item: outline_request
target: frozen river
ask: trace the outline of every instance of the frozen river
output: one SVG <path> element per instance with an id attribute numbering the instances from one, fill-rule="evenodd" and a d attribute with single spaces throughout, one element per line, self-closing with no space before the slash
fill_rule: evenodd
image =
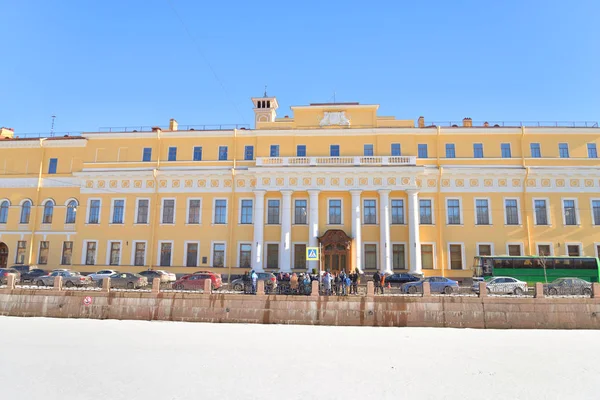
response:
<path id="1" fill-rule="evenodd" d="M 0 399 L 73 399 L 84 400 L 107 399 L 356 399 L 598 399 L 600 395 L 598 380 L 600 373 L 600 331 L 467 330 L 426 328 L 367 328 L 216 324 L 0 317 Z"/>

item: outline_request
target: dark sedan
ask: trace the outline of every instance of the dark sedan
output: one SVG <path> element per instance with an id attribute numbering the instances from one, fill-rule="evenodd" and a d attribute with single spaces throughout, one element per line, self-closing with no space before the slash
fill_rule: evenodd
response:
<path id="1" fill-rule="evenodd" d="M 416 276 L 406 273 L 396 273 L 386 277 L 385 280 L 386 285 L 389 283 L 391 287 L 401 287 L 403 284 L 411 282 L 416 282 L 420 280 L 420 278 Z"/>
<path id="2" fill-rule="evenodd" d="M 21 274 L 21 281 L 24 282 L 34 283 L 36 279 L 37 278 L 45 275 L 49 273 L 48 272 L 44 270 L 35 268 Z"/>

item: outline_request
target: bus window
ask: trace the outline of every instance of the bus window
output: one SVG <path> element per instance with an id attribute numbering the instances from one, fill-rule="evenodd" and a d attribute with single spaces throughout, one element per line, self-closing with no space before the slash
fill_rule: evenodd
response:
<path id="1" fill-rule="evenodd" d="M 590 258 L 588 259 L 583 259 L 583 264 L 582 268 L 585 269 L 598 269 L 598 267 L 597 262 L 595 258 Z"/>
<path id="2" fill-rule="evenodd" d="M 575 259 L 573 259 L 571 260 L 572 268 L 575 269 L 582 269 L 583 267 L 583 260 L 579 258 Z"/>
<path id="3" fill-rule="evenodd" d="M 507 258 L 495 258 L 494 261 L 494 268 L 513 268 L 513 259 Z"/>
<path id="4" fill-rule="evenodd" d="M 529 268 L 531 267 L 531 263 L 530 261 L 527 265 L 527 259 L 514 259 L 513 262 L 513 268 Z"/>
<path id="5" fill-rule="evenodd" d="M 533 265 L 533 259 L 529 258 L 521 260 L 523 261 L 523 266 L 526 268 L 531 268 Z M 516 269 L 516 266 L 515 267 Z"/>
<path id="6" fill-rule="evenodd" d="M 483 276 L 492 276 L 493 274 L 493 260 L 489 259 L 484 259 L 483 262 Z"/>
<path id="7" fill-rule="evenodd" d="M 555 261 L 555 268 L 558 269 L 571 269 L 572 267 L 571 260 L 566 258 L 557 258 L 553 261 Z"/>

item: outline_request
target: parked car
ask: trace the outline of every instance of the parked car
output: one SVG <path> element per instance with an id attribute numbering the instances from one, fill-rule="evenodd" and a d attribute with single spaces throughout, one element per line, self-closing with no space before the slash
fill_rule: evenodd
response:
<path id="1" fill-rule="evenodd" d="M 570 278 L 566 277 L 564 278 L 559 278 L 548 284 L 544 286 L 544 293 L 551 295 L 592 295 L 592 285 L 591 283 L 579 278 Z"/>
<path id="2" fill-rule="evenodd" d="M 406 273 L 397 273 L 390 275 L 386 276 L 385 283 L 387 284 L 389 283 L 391 287 L 400 287 L 404 284 L 410 282 L 416 282 L 420 280 L 420 278 L 416 276 Z"/>
<path id="3" fill-rule="evenodd" d="M 510 294 L 521 295 L 528 292 L 528 286 L 526 282 L 510 277 L 494 277 L 486 283 L 486 289 L 488 293 L 499 294 Z M 474 282 L 473 287 L 473 291 L 479 294 L 479 282 Z"/>
<path id="4" fill-rule="evenodd" d="M 106 270 L 101 270 L 95 273 L 89 274 L 88 276 L 94 281 L 102 280 L 102 279 L 118 273 L 118 271 L 116 270 L 104 269 Z"/>
<path id="5" fill-rule="evenodd" d="M 270 292 L 277 288 L 277 281 L 276 277 L 273 273 L 267 272 L 257 272 L 259 282 L 260 281 L 265 281 L 265 290 Z M 239 278 L 232 281 L 231 284 L 232 289 L 236 291 L 240 291 L 244 290 L 244 282 L 243 278 Z"/>
<path id="6" fill-rule="evenodd" d="M 4 268 L 0 269 L 0 284 L 6 284 L 7 282 L 8 273 L 9 275 L 11 273 L 16 275 L 15 280 L 16 283 L 20 282 L 21 276 L 20 272 L 15 269 L 11 268 Z"/>
<path id="7" fill-rule="evenodd" d="M 212 273 L 195 273 L 190 275 L 186 275 L 180 278 L 173 284 L 173 288 L 179 290 L 198 290 L 204 288 L 204 282 L 207 280 L 211 280 L 213 289 L 219 289 L 222 285 L 222 281 L 220 275 Z"/>
<path id="8" fill-rule="evenodd" d="M 78 272 L 69 270 L 63 270 L 59 271 L 54 271 L 47 275 L 41 276 L 35 279 L 35 283 L 39 286 L 53 286 L 55 277 L 62 276 L 63 280 L 63 285 L 67 287 L 71 287 L 76 286 L 78 287 L 91 285 L 94 282 L 87 276 L 82 275 Z"/>
<path id="9" fill-rule="evenodd" d="M 167 275 L 168 279 L 168 282 L 175 282 L 177 279 L 176 274 L 163 270 L 157 270 L 157 271 Z"/>
<path id="10" fill-rule="evenodd" d="M 35 266 L 27 265 L 14 265 L 9 268 L 17 270 L 22 275 L 27 272 L 29 272 L 32 268 L 36 268 Z"/>
<path id="11" fill-rule="evenodd" d="M 21 274 L 21 282 L 27 282 L 34 283 L 37 278 L 48 274 L 48 272 L 42 269 L 35 268 Z"/>
<path id="12" fill-rule="evenodd" d="M 450 294 L 456 291 L 458 291 L 459 287 L 458 282 L 444 277 L 438 277 L 434 276 L 425 278 L 416 282 L 412 282 L 406 283 L 401 286 L 402 293 L 411 293 L 409 294 L 422 293 L 423 291 L 422 287 L 424 282 L 429 282 L 430 286 L 430 291 L 433 293 L 441 293 Z"/>
<path id="13" fill-rule="evenodd" d="M 140 274 L 134 273 L 115 273 L 107 277 L 110 278 L 110 288 L 117 288 L 138 289 L 148 286 L 148 279 Z M 98 281 L 101 286 L 103 278 Z"/>
<path id="14" fill-rule="evenodd" d="M 146 270 L 138 273 L 140 275 L 147 278 L 149 284 L 153 284 L 152 283 L 155 278 L 159 278 L 161 283 L 161 284 L 170 282 L 170 278 L 169 274 L 164 271 L 160 270 Z"/>

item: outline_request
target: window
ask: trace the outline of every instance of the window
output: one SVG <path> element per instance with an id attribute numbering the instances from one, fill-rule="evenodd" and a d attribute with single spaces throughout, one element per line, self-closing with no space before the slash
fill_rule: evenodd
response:
<path id="1" fill-rule="evenodd" d="M 483 145 L 480 143 L 476 143 L 474 144 L 473 145 L 473 157 L 476 158 L 483 158 Z"/>
<path id="2" fill-rule="evenodd" d="M 239 267 L 242 268 L 250 268 L 252 259 L 251 256 L 252 245 L 244 243 L 245 244 L 240 244 L 239 263 Z"/>
<path id="3" fill-rule="evenodd" d="M 279 145 L 271 145 L 270 148 L 270 157 L 279 157 Z"/>
<path id="4" fill-rule="evenodd" d="M 364 147 L 364 156 L 367 157 L 372 157 L 374 154 L 373 148 L 373 144 L 365 144 Z"/>
<path id="5" fill-rule="evenodd" d="M 17 249 L 15 263 L 18 264 L 24 264 L 26 251 L 26 241 L 18 241 L 17 244 Z"/>
<path id="6" fill-rule="evenodd" d="M 392 267 L 394 271 L 406 269 L 405 260 L 405 248 L 404 244 L 392 244 Z"/>
<path id="7" fill-rule="evenodd" d="M 72 263 L 72 258 L 73 242 L 71 241 L 64 241 L 63 244 L 61 261 L 61 265 L 71 265 Z"/>
<path id="8" fill-rule="evenodd" d="M 145 265 L 145 261 L 146 243 L 144 242 L 135 242 L 135 246 L 134 265 L 137 266 L 143 266 Z"/>
<path id="9" fill-rule="evenodd" d="M 330 199 L 329 202 L 329 209 L 328 211 L 329 219 L 328 223 L 332 225 L 339 225 L 342 223 L 341 210 L 341 205 L 342 201 L 338 199 Z"/>
<path id="10" fill-rule="evenodd" d="M 198 261 L 198 243 L 187 243 L 186 248 L 186 266 L 189 267 L 197 267 Z"/>
<path id="11" fill-rule="evenodd" d="M 299 157 L 306 157 L 306 145 L 297 145 L 297 149 L 296 156 Z"/>
<path id="12" fill-rule="evenodd" d="M 31 201 L 27 200 L 22 205 L 21 210 L 20 223 L 23 224 L 28 224 L 30 219 L 31 209 Z"/>
<path id="13" fill-rule="evenodd" d="M 244 160 L 249 161 L 253 160 L 254 158 L 254 147 L 252 146 L 245 146 L 244 156 Z M 226 160 L 226 155 L 225 158 Z"/>
<path id="14" fill-rule="evenodd" d="M 421 257 L 422 269 L 432 269 L 434 268 L 433 245 L 431 244 L 421 244 Z"/>
<path id="15" fill-rule="evenodd" d="M 577 220 L 576 211 L 575 200 L 563 200 L 564 213 L 564 217 L 565 225 L 577 225 Z"/>
<path id="16" fill-rule="evenodd" d="M 116 266 L 120 264 L 121 243 L 119 242 L 110 242 L 110 254 L 109 265 L 114 266 Z"/>
<path id="17" fill-rule="evenodd" d="M 461 225 L 460 210 L 460 200 L 456 199 L 447 199 L 447 208 L 448 224 L 453 225 Z"/>
<path id="18" fill-rule="evenodd" d="M 43 218 L 42 223 L 47 224 L 51 224 L 52 222 L 53 216 L 54 202 L 50 200 L 45 203 L 44 207 Z"/>
<path id="19" fill-rule="evenodd" d="M 502 143 L 501 146 L 501 157 L 504 158 L 511 158 L 511 147 L 510 143 Z"/>
<path id="20" fill-rule="evenodd" d="M 144 199 L 139 199 L 138 201 L 137 216 L 136 222 L 139 224 L 146 224 L 148 223 L 149 201 L 150 200 Z"/>
<path id="21" fill-rule="evenodd" d="M 540 144 L 538 143 L 531 143 L 530 146 L 531 157 L 534 158 L 541 158 L 541 151 Z"/>
<path id="22" fill-rule="evenodd" d="M 200 220 L 201 212 L 201 200 L 197 199 L 190 199 L 188 205 L 188 224 L 200 224 L 201 218 Z"/>
<path id="23" fill-rule="evenodd" d="M 267 268 L 272 269 L 278 269 L 279 244 L 275 243 L 269 243 L 271 244 L 267 244 Z"/>
<path id="24" fill-rule="evenodd" d="M 42 265 L 46 265 L 48 262 L 49 242 L 47 241 L 41 241 L 40 243 L 38 259 L 38 264 Z"/>
<path id="25" fill-rule="evenodd" d="M 518 200 L 514 199 L 505 199 L 505 203 L 506 225 L 519 225 Z"/>
<path id="26" fill-rule="evenodd" d="M 227 200 L 223 199 L 217 199 L 215 201 L 214 220 L 214 224 L 226 224 L 227 222 L 227 218 L 226 214 L 227 210 Z"/>
<path id="27" fill-rule="evenodd" d="M 569 257 L 577 257 L 581 256 L 580 247 L 579 245 L 567 245 L 567 252 Z"/>
<path id="28" fill-rule="evenodd" d="M 295 215 L 294 222 L 296 224 L 307 224 L 307 201 L 302 199 L 303 200 L 295 200 L 295 208 L 294 217 Z"/>
<path id="29" fill-rule="evenodd" d="M 214 243 L 213 246 L 213 267 L 224 267 L 225 253 L 225 244 L 223 243 Z"/>
<path id="30" fill-rule="evenodd" d="M 432 224 L 432 201 L 430 200 L 421 199 L 420 201 L 419 199 L 420 217 L 420 224 Z"/>
<path id="31" fill-rule="evenodd" d="M 268 200 L 267 220 L 267 224 L 279 224 L 280 205 L 280 201 L 275 199 Z"/>
<path id="32" fill-rule="evenodd" d="M 569 158 L 569 153 L 568 144 L 566 143 L 559 143 L 559 157 L 562 158 Z"/>
<path id="33" fill-rule="evenodd" d="M 145 162 L 149 162 L 151 161 L 152 153 L 152 148 L 144 148 L 143 150 L 143 154 L 142 161 Z"/>
<path id="34" fill-rule="evenodd" d="M 392 143 L 391 146 L 391 156 L 401 156 L 401 145 L 398 143 Z"/>
<path id="35" fill-rule="evenodd" d="M 450 143 L 445 145 L 446 153 L 446 158 L 455 158 L 455 145 Z"/>
<path id="36" fill-rule="evenodd" d="M 88 222 L 90 224 L 98 224 L 99 222 L 100 210 L 100 200 L 91 200 L 90 203 Z M 89 265 L 93 265 L 95 264 L 91 264 Z"/>
<path id="37" fill-rule="evenodd" d="M 547 210 L 546 200 L 534 200 L 535 214 L 535 224 L 538 225 L 548 225 Z"/>
<path id="38" fill-rule="evenodd" d="M 462 245 L 458 244 L 450 244 L 449 246 L 450 260 L 450 269 L 453 270 L 459 270 L 463 268 L 462 251 Z"/>
<path id="39" fill-rule="evenodd" d="M 508 246 L 508 255 L 511 256 L 521 256 L 521 245 L 519 244 L 511 244 L 509 245 Z"/>
<path id="40" fill-rule="evenodd" d="M 163 242 L 164 243 L 160 243 L 160 266 L 171 266 L 171 265 L 172 243 L 168 242 L 167 243 Z"/>
<path id="41" fill-rule="evenodd" d="M 58 162 L 57 158 L 50 158 L 49 163 L 48 174 L 56 174 L 57 172 L 57 162 Z"/>
<path id="42" fill-rule="evenodd" d="M 588 154 L 588 158 L 597 158 L 597 151 L 596 144 L 594 143 L 588 143 L 587 146 Z"/>
<path id="43" fill-rule="evenodd" d="M 5 200 L 0 204 L 0 224 L 5 224 L 7 223 L 9 207 L 9 202 Z"/>
<path id="44" fill-rule="evenodd" d="M 365 244 L 364 247 L 364 257 L 365 269 L 377 269 L 377 260 L 378 256 L 377 251 L 377 245 L 375 244 Z"/>
<path id="45" fill-rule="evenodd" d="M 175 200 L 173 199 L 163 199 L 162 219 L 161 223 L 166 224 L 173 224 L 175 219 Z"/>
<path id="46" fill-rule="evenodd" d="M 394 224 L 404 224 L 404 204 L 402 199 L 392 199 L 391 202 L 391 219 L 392 219 L 391 223 Z"/>
<path id="47" fill-rule="evenodd" d="M 595 225 L 600 225 L 600 200 L 593 200 L 592 203 L 593 223 Z"/>
<path id="48" fill-rule="evenodd" d="M 88 265 L 95 265 L 96 251 L 96 242 L 87 242 L 86 245 L 86 255 L 85 264 Z"/>
<path id="49" fill-rule="evenodd" d="M 294 269 L 298 269 L 305 270 L 307 269 L 306 262 L 306 245 L 304 244 L 295 244 L 294 247 Z"/>
<path id="50" fill-rule="evenodd" d="M 333 157 L 339 157 L 340 155 L 340 146 L 338 145 L 330 145 L 330 156 Z"/>
<path id="51" fill-rule="evenodd" d="M 478 247 L 478 255 L 481 256 L 490 256 L 492 255 L 491 246 L 490 244 L 479 244 Z"/>
<path id="52" fill-rule="evenodd" d="M 428 158 L 428 153 L 427 144 L 418 144 L 418 158 Z"/>
<path id="53" fill-rule="evenodd" d="M 66 213 L 65 224 L 73 224 L 76 222 L 77 202 L 78 201 L 72 200 L 68 202 L 67 207 Z"/>
<path id="54" fill-rule="evenodd" d="M 193 161 L 201 161 L 202 159 L 202 147 L 200 146 L 195 146 L 193 149 Z"/>
<path id="55" fill-rule="evenodd" d="M 177 157 L 177 147 L 169 147 L 168 152 L 168 161 L 176 161 Z"/>
<path id="56" fill-rule="evenodd" d="M 375 224 L 377 223 L 376 216 L 376 200 L 364 200 L 363 203 L 363 224 Z"/>
<path id="57" fill-rule="evenodd" d="M 253 220 L 253 200 L 248 199 L 244 199 L 242 200 L 241 201 L 241 214 L 240 223 L 243 224 L 252 224 Z"/>
<path id="58" fill-rule="evenodd" d="M 550 245 L 538 245 L 538 255 L 541 256 L 550 256 L 551 254 L 551 250 Z"/>
<path id="59" fill-rule="evenodd" d="M 219 161 L 226 161 L 228 158 L 228 147 L 226 146 L 219 146 Z"/>
<path id="60" fill-rule="evenodd" d="M 124 207 L 125 201 L 123 200 L 113 200 L 113 214 L 112 223 L 115 224 L 123 224 L 124 216 Z"/>
<path id="61" fill-rule="evenodd" d="M 476 199 L 476 225 L 490 225 L 489 210 L 489 204 L 487 199 Z"/>

